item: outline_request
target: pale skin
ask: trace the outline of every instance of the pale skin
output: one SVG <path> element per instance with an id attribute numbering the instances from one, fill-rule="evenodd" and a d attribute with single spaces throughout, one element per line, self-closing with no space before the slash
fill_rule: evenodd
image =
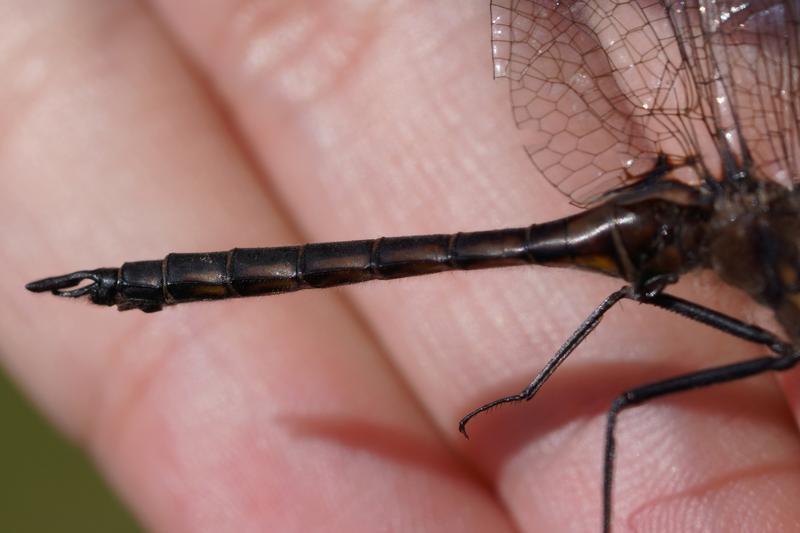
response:
<path id="1" fill-rule="evenodd" d="M 227 2 L 78 0 L 51 3 L 5 0 L 0 7 L 0 220 L 3 261 L 0 353 L 4 367 L 55 425 L 84 448 L 143 525 L 152 531 L 401 531 L 594 531 L 600 528 L 600 473 L 604 412 L 614 396 L 629 387 L 686 371 L 760 355 L 765 351 L 662 312 L 625 302 L 611 313 L 530 404 L 502 408 L 475 419 L 467 442 L 457 433 L 457 422 L 471 407 L 521 388 L 596 304 L 622 282 L 585 273 L 533 267 L 442 275 L 333 290 L 211 304 L 189 304 L 149 316 L 28 293 L 22 285 L 35 278 L 186 251 L 518 226 L 568 214 L 571 208 L 532 168 L 515 141 L 504 86 L 491 80 L 487 2 L 459 0 L 364 2 L 254 1 Z M 765 377 L 685 395 L 623 413 L 620 424 L 614 531 L 791 531 L 800 527 L 800 441 L 797 430 L 797 378 L 789 373 L 780 380 Z M 741 316 L 754 316 L 748 299 L 705 279 L 677 286 L 673 292 Z"/>

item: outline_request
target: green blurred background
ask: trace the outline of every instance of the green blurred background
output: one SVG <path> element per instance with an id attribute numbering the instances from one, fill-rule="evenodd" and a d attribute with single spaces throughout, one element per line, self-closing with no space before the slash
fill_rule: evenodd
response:
<path id="1" fill-rule="evenodd" d="M 84 454 L 57 434 L 17 391 L 4 373 L 0 370 L 0 477 L 0 532 L 19 533 L 122 533 L 142 531 L 99 476 Z"/>

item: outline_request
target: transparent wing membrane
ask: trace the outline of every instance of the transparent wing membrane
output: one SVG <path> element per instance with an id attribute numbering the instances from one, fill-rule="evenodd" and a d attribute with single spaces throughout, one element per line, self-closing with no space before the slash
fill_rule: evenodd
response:
<path id="1" fill-rule="evenodd" d="M 675 166 L 669 177 L 693 184 L 705 180 L 726 180 L 742 172 L 790 186 L 797 180 L 798 116 L 798 1 L 759 0 L 755 2 L 715 1 L 493 0 L 491 5 L 494 76 L 508 78 L 513 117 L 519 127 L 524 148 L 539 173 L 577 205 L 588 205 L 612 189 L 635 182 L 648 174 L 664 154 Z"/>

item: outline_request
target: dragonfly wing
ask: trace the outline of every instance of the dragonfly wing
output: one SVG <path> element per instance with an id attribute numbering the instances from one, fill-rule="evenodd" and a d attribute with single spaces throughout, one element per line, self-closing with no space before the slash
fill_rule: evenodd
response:
<path id="1" fill-rule="evenodd" d="M 800 124 L 800 41 L 800 4 L 795 0 L 757 0 L 746 3 L 735 0 L 720 0 L 716 2 L 681 2 L 670 0 L 667 7 L 681 46 L 692 71 L 704 110 L 703 114 L 707 130 L 716 133 L 723 168 L 722 179 L 734 179 L 738 169 L 757 179 L 768 179 L 789 187 L 800 178 L 798 166 L 798 128 Z"/>
<path id="2" fill-rule="evenodd" d="M 703 0 L 658 0 L 626 1 L 594 0 L 491 0 L 494 76 L 508 80 L 513 117 L 519 128 L 525 150 L 538 172 L 575 204 L 585 206 L 602 198 L 607 192 L 651 175 L 651 169 L 666 157 L 673 169 L 665 177 L 691 184 L 726 179 L 743 169 L 756 177 L 780 181 L 784 175 L 796 177 L 798 90 L 797 0 L 761 0 L 745 4 L 731 0 L 718 0 L 713 11 Z"/>

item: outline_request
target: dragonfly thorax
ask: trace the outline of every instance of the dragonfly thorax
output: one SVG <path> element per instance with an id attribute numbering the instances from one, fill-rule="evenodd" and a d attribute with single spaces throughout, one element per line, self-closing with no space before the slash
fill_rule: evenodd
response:
<path id="1" fill-rule="evenodd" d="M 729 195 L 723 192 L 716 203 L 708 237 L 707 252 L 710 266 L 723 281 L 744 291 L 758 302 L 774 310 L 779 321 L 795 343 L 800 339 L 800 216 L 800 193 L 769 183 L 761 183 L 746 195 L 739 191 Z"/>

